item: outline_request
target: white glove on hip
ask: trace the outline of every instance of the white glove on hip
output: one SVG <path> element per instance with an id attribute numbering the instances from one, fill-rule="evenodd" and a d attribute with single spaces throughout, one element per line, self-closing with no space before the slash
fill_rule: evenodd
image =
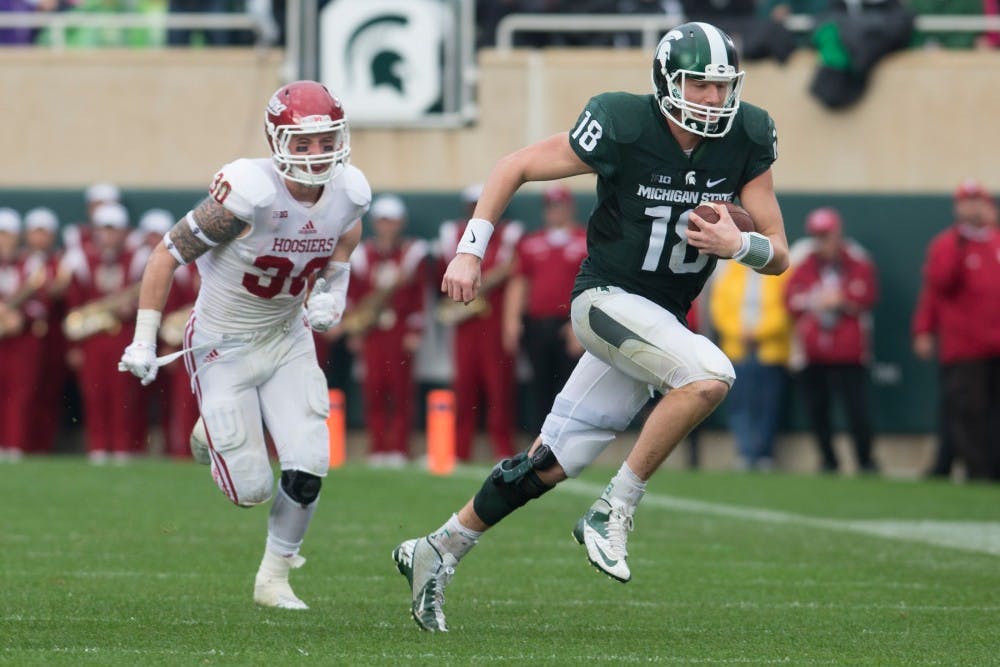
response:
<path id="1" fill-rule="evenodd" d="M 314 331 L 323 333 L 340 322 L 346 303 L 346 295 L 342 293 L 327 291 L 327 281 L 323 278 L 318 278 L 310 294 L 306 307 L 309 325 Z"/>
<path id="2" fill-rule="evenodd" d="M 155 345 L 151 345 L 144 342 L 134 342 L 126 347 L 118 365 L 118 371 L 129 372 L 140 379 L 142 385 L 146 386 L 154 381 L 158 373 L 158 369 Z"/>

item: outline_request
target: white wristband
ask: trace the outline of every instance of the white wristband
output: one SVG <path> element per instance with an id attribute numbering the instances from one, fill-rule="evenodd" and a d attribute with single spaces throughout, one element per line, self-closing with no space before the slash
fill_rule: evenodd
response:
<path id="1" fill-rule="evenodd" d="M 145 343 L 155 348 L 156 344 L 158 330 L 162 317 L 161 312 L 151 309 L 141 309 L 137 311 L 136 320 L 136 324 L 133 342 L 140 342 Z"/>
<path id="2" fill-rule="evenodd" d="M 461 240 L 458 245 L 457 249 L 457 253 L 465 253 L 472 254 L 482 259 L 485 253 L 494 229 L 493 224 L 487 220 L 480 218 L 471 218 L 467 224 Z"/>
<path id="3" fill-rule="evenodd" d="M 733 255 L 732 259 L 754 269 L 760 269 L 766 266 L 773 257 L 773 247 L 767 237 L 756 232 L 742 232 L 741 248 Z"/>

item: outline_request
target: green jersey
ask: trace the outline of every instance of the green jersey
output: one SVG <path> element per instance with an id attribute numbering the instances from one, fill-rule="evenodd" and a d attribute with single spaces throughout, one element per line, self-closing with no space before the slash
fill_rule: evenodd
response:
<path id="1" fill-rule="evenodd" d="M 597 172 L 597 202 L 588 222 L 588 254 L 575 281 L 573 296 L 593 287 L 615 286 L 650 299 L 674 314 L 683 322 L 693 299 L 699 294 L 716 263 L 716 259 L 701 253 L 685 241 L 689 214 L 701 201 L 732 201 L 746 183 L 767 170 L 776 158 L 776 134 L 773 121 L 765 110 L 743 102 L 728 133 L 720 138 L 703 139 L 690 156 L 686 155 L 672 135 L 653 95 L 639 95 L 617 92 L 592 97 L 570 134 L 570 143 L 577 155 Z"/>

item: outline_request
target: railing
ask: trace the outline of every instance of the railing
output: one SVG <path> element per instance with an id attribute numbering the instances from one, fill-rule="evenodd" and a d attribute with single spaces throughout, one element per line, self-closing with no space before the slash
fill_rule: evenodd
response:
<path id="1" fill-rule="evenodd" d="M 661 14 L 641 15 L 549 14 L 515 14 L 508 15 L 499 21 L 496 33 L 497 49 L 506 50 L 513 48 L 514 33 L 539 33 L 596 32 L 609 33 L 632 32 L 641 34 L 641 48 L 651 51 L 664 33 L 687 19 L 682 15 Z M 922 32 L 975 32 L 1000 31 L 1000 16 L 922 15 L 916 17 L 915 28 Z M 807 15 L 793 15 L 785 22 L 785 26 L 794 32 L 809 32 L 815 24 L 815 17 Z"/>
<path id="2" fill-rule="evenodd" d="M 267 35 L 270 27 L 266 18 L 248 14 L 187 13 L 137 14 L 58 12 L 0 12 L 0 28 L 30 28 L 49 29 L 51 33 L 51 47 L 60 50 L 66 48 L 66 31 L 74 28 L 119 29 L 158 29 L 225 30 L 247 30 L 254 34 L 256 44 L 264 44 L 263 36 Z"/>

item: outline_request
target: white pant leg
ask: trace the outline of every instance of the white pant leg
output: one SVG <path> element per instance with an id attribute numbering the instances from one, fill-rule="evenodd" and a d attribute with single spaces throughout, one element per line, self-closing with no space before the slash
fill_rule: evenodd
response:
<path id="1" fill-rule="evenodd" d="M 273 438 L 282 470 L 299 470 L 321 477 L 326 476 L 329 466 L 329 436 L 326 424 L 329 408 L 329 398 L 325 376 L 318 365 L 313 337 L 305 327 L 294 327 L 279 344 L 275 344 L 275 353 L 280 359 L 270 376 L 259 388 L 260 400 L 264 421 Z"/>
<path id="2" fill-rule="evenodd" d="M 614 440 L 616 433 L 625 430 L 650 397 L 648 384 L 633 378 L 607 364 L 587 351 L 578 362 L 572 374 L 554 401 L 553 406 L 542 427 L 542 441 L 551 448 L 561 466 L 569 477 L 576 477 Z"/>
<path id="3" fill-rule="evenodd" d="M 232 502 L 242 506 L 250 506 L 266 502 L 271 496 L 274 480 L 264 438 L 262 417 L 256 384 L 259 374 L 256 345 L 247 344 L 236 349 L 226 344 L 219 335 L 199 332 L 196 327 L 189 332 L 188 347 L 199 346 L 197 352 L 188 353 L 186 361 L 210 444 L 212 478 Z"/>
<path id="4" fill-rule="evenodd" d="M 600 359 L 630 376 L 663 392 L 703 379 L 717 379 L 731 386 L 736 376 L 732 364 L 722 351 L 708 339 L 689 330 L 672 313 L 643 297 L 612 287 L 589 289 L 572 301 L 572 320 L 575 333 L 585 348 Z"/>

